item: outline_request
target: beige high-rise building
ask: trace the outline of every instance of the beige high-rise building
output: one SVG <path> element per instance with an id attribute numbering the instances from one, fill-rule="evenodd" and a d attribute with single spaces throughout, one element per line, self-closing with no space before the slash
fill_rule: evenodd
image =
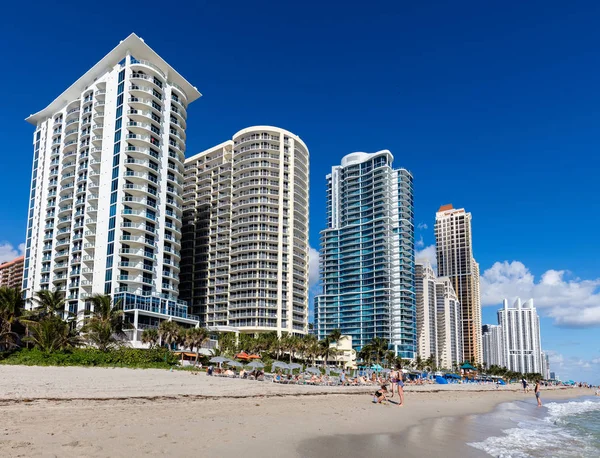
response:
<path id="1" fill-rule="evenodd" d="M 464 360 L 474 364 L 479 364 L 483 363 L 482 344 L 481 305 L 479 283 L 479 267 L 473 256 L 471 223 L 472 215 L 463 209 L 454 209 L 451 204 L 442 206 L 436 214 L 435 230 L 438 271 L 439 276 L 448 277 L 461 304 L 462 326 Z"/>
<path id="2" fill-rule="evenodd" d="M 5 262 L 0 265 L 0 287 L 18 288 L 20 289 L 22 285 L 24 265 L 24 256 L 20 256 L 10 261 Z"/>
<path id="3" fill-rule="evenodd" d="M 430 263 L 415 263 L 415 272 L 416 311 L 417 319 L 417 353 L 424 360 L 434 356 L 437 368 L 451 369 L 462 361 L 463 356 L 462 339 L 462 330 L 460 317 L 461 311 L 459 302 L 451 282 L 447 277 L 437 277 Z"/>
<path id="4" fill-rule="evenodd" d="M 309 150 L 299 137 L 283 129 L 270 126 L 257 126 L 238 131 L 232 139 L 185 160 L 184 205 L 180 295 L 208 328 L 233 328 L 246 333 L 269 332 L 303 334 L 308 332 L 308 224 Z"/>

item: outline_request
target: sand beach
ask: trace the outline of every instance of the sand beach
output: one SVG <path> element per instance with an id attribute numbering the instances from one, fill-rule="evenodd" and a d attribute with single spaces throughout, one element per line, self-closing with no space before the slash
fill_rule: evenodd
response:
<path id="1" fill-rule="evenodd" d="M 492 385 L 435 385 L 407 387 L 405 407 L 399 408 L 393 401 L 384 406 L 371 403 L 371 387 L 326 387 L 283 385 L 265 382 L 211 377 L 180 371 L 61 367 L 0 366 L 0 410 L 3 420 L 0 429 L 0 455 L 10 457 L 49 456 L 72 457 L 197 456 L 250 457 L 339 456 L 387 456 L 399 445 L 392 439 L 428 420 L 447 417 L 462 418 L 469 415 L 489 412 L 500 403 L 517 400 L 535 403 L 533 395 L 524 395 L 516 385 L 498 390 Z M 591 394 L 589 390 L 569 389 L 544 389 L 544 400 L 562 399 Z M 418 447 L 420 436 L 395 455 L 424 457 L 423 451 L 432 446 L 424 436 L 422 447 Z"/>

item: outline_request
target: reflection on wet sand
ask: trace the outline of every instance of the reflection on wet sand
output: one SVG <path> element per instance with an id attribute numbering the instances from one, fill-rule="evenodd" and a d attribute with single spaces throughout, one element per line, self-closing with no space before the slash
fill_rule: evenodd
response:
<path id="1" fill-rule="evenodd" d="M 467 445 L 469 441 L 473 440 L 477 416 L 471 415 L 462 417 L 451 417 L 431 419 L 410 428 L 406 432 L 395 434 L 339 435 L 324 437 L 302 442 L 298 449 L 298 456 L 309 457 L 320 457 L 325 456 L 350 458 L 354 457 L 389 456 L 400 456 L 404 458 L 437 456 L 474 458 L 488 455 Z"/>

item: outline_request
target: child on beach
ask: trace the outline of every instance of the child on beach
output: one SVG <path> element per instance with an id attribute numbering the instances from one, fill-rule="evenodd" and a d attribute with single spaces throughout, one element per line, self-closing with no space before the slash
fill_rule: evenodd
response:
<path id="1" fill-rule="evenodd" d="M 387 389 L 386 385 L 381 385 L 380 389 L 375 392 L 373 402 L 379 404 L 381 404 L 383 401 L 387 401 L 386 395 L 387 391 Z"/>

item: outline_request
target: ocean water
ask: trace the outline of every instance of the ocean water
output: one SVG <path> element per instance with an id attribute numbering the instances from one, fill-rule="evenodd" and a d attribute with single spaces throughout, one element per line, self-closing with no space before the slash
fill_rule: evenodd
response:
<path id="1" fill-rule="evenodd" d="M 479 416 L 479 420 L 490 425 L 501 422 L 506 427 L 501 430 L 501 434 L 495 434 L 485 438 L 468 443 L 468 445 L 491 456 L 504 458 L 541 457 L 600 457 L 600 397 L 590 397 L 573 400 L 549 402 L 541 408 L 532 408 L 531 404 L 521 402 L 507 403 L 502 405 L 491 414 Z"/>

